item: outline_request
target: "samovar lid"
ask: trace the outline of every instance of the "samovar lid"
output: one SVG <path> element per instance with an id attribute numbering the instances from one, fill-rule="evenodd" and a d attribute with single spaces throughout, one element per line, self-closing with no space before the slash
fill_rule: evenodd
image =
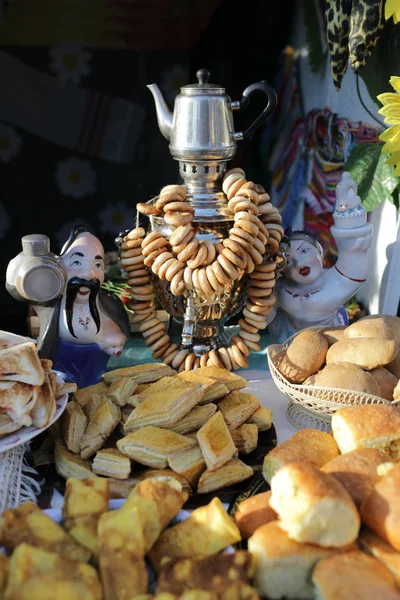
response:
<path id="1" fill-rule="evenodd" d="M 220 95 L 225 93 L 225 88 L 218 85 L 209 83 L 210 73 L 208 70 L 203 68 L 197 71 L 196 75 L 198 79 L 198 83 L 192 84 L 187 85 L 182 87 L 181 90 L 186 95 L 202 93 L 209 95 Z"/>

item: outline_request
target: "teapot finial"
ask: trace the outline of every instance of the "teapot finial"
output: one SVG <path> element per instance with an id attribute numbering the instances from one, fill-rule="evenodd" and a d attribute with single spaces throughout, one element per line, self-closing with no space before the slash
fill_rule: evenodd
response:
<path id="1" fill-rule="evenodd" d="M 196 76 L 200 85 L 204 85 L 209 83 L 208 82 L 210 78 L 210 71 L 204 68 L 202 68 L 196 72 Z"/>

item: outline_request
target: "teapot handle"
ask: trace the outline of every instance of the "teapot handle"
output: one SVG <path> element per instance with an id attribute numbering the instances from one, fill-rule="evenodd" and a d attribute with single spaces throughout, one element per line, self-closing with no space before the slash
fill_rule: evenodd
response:
<path id="1" fill-rule="evenodd" d="M 248 128 L 243 132 L 234 134 L 235 139 L 251 138 L 256 129 L 257 129 L 269 118 L 276 108 L 277 102 L 277 97 L 274 88 L 265 81 L 260 81 L 249 86 L 245 89 L 239 102 L 232 103 L 232 109 L 242 109 L 247 107 L 249 103 L 252 94 L 257 91 L 262 91 L 267 96 L 268 102 L 266 106 L 262 112 Z"/>

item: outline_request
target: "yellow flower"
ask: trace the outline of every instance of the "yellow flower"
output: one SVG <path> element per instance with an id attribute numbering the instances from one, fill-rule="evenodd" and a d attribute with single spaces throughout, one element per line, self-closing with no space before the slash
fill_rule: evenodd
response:
<path id="1" fill-rule="evenodd" d="M 390 82 L 396 93 L 389 92 L 381 94 L 377 96 L 378 100 L 384 105 L 378 112 L 385 116 L 384 122 L 391 126 L 380 135 L 380 140 L 386 143 L 382 148 L 382 152 L 391 155 L 385 163 L 395 166 L 395 175 L 400 177 L 400 77 L 392 76 Z M 397 1 L 400 12 L 400 0 Z"/>
<path id="2" fill-rule="evenodd" d="M 387 20 L 392 16 L 393 16 L 393 20 L 396 25 L 400 20 L 400 0 L 386 0 L 385 5 L 385 19 Z"/>

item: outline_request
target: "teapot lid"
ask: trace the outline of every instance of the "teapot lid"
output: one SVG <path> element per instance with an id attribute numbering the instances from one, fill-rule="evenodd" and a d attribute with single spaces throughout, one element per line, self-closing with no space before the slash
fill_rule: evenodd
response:
<path id="1" fill-rule="evenodd" d="M 225 93 L 225 88 L 218 85 L 209 83 L 210 73 L 208 70 L 203 68 L 197 71 L 196 76 L 198 79 L 198 83 L 186 85 L 181 88 L 182 92 L 187 95 L 202 93 L 209 95 L 220 95 Z"/>

